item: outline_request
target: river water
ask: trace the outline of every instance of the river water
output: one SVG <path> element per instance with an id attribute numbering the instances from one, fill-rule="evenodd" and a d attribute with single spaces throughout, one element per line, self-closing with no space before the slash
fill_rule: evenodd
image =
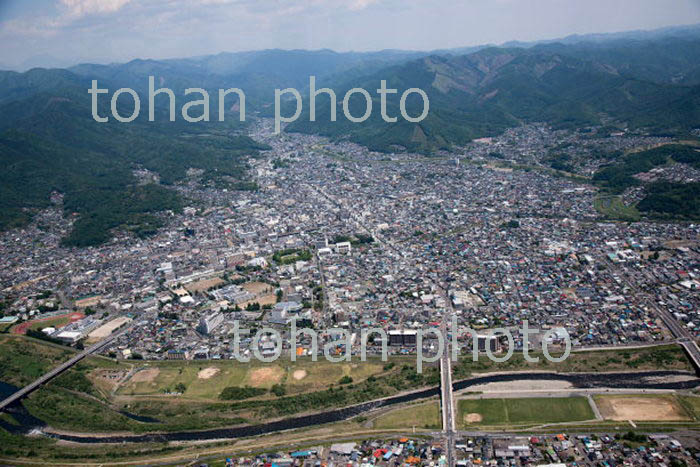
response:
<path id="1" fill-rule="evenodd" d="M 62 434 L 49 434 L 52 438 L 83 443 L 131 443 L 233 439 L 261 435 L 286 430 L 306 427 L 345 420 L 378 408 L 437 396 L 441 393 L 438 387 L 428 389 L 339 409 L 260 424 L 198 431 L 189 431 L 162 433 L 113 435 L 107 436 L 91 435 L 81 436 Z M 700 381 L 696 378 L 688 379 L 689 373 L 677 371 L 647 371 L 598 374 L 578 374 L 532 373 L 490 375 L 471 378 L 454 382 L 453 386 L 456 391 L 467 389 L 472 386 L 498 382 L 553 380 L 569 382 L 574 388 L 618 388 L 641 389 L 691 389 L 700 386 Z M 41 421 L 31 415 L 19 403 L 8 409 L 19 423 L 8 428 L 8 423 L 0 420 L 0 426 L 14 432 L 25 432 L 46 426 Z M 12 386 L 0 382 L 0 394 L 11 394 L 13 390 Z M 674 377 L 681 377 L 674 381 L 670 381 Z"/>

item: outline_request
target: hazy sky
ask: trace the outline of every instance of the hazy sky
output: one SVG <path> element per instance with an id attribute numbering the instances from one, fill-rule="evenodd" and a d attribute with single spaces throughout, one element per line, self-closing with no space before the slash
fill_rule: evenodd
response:
<path id="1" fill-rule="evenodd" d="M 424 50 L 520 40 L 555 38 L 577 33 L 610 32 L 638 29 L 650 29 L 673 25 L 700 23 L 700 0 L 0 0 L 0 66 L 35 65 L 64 65 L 82 61 L 105 62 L 144 58 L 182 57 L 222 52 L 274 48 L 334 49 L 339 51 L 394 48 Z"/>

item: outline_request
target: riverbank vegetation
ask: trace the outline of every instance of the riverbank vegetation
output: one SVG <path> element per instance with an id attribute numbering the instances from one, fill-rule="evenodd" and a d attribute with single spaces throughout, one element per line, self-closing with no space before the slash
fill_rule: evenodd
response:
<path id="1" fill-rule="evenodd" d="M 477 362 L 472 361 L 471 354 L 461 356 L 459 362 L 453 365 L 454 380 L 466 378 L 475 373 L 480 373 L 496 371 L 547 371 L 565 373 L 607 372 L 622 371 L 668 370 L 693 371 L 693 367 L 681 347 L 674 344 L 638 348 L 585 351 L 576 351 L 571 353 L 567 359 L 561 362 L 549 362 L 541 352 L 529 352 L 530 357 L 539 358 L 539 362 L 533 363 L 527 362 L 521 352 L 515 352 L 512 358 L 505 362 L 499 363 L 492 361 L 482 354 Z M 551 351 L 552 357 L 559 358 L 562 352 Z"/>
<path id="2" fill-rule="evenodd" d="M 233 361 L 118 361 L 92 355 L 26 398 L 24 404 L 31 414 L 55 428 L 85 432 L 111 432 L 120 431 L 136 433 L 208 429 L 234 425 L 263 423 L 271 420 L 347 406 L 394 395 L 407 391 L 439 385 L 439 369 L 435 365 L 424 369 L 422 375 L 416 372 L 413 356 L 393 357 L 388 364 L 375 357 L 365 362 L 330 363 L 326 361 L 312 362 L 308 357 L 294 362 L 283 360 L 273 364 L 255 363 L 243 364 Z M 691 370 L 690 364 L 679 346 L 671 345 L 636 349 L 575 352 L 563 363 L 549 363 L 540 354 L 540 364 L 527 364 L 519 353 L 506 363 L 493 363 L 483 355 L 478 362 L 471 362 L 471 355 L 464 355 L 454 367 L 454 380 L 460 380 L 482 372 L 533 370 L 560 372 L 593 372 L 670 369 Z M 26 385 L 73 355 L 72 349 L 21 336 L 1 335 L 0 340 L 0 380 L 16 386 Z"/>

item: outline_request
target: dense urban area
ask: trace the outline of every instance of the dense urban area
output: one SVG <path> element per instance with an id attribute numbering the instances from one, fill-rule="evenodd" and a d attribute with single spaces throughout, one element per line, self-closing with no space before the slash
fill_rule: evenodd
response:
<path id="1" fill-rule="evenodd" d="M 0 245 L 0 467 L 700 467 L 700 0 L 442 0 L 438 2 L 375 0 L 0 0 Z"/>
<path id="2" fill-rule="evenodd" d="M 610 222 L 595 207 L 598 188 L 580 181 L 606 160 L 589 154 L 645 148 L 670 142 L 666 139 L 631 135 L 596 137 L 581 132 L 554 131 L 543 126 L 524 126 L 498 137 L 477 141 L 457 152 L 431 156 L 375 153 L 356 145 L 300 134 L 271 135 L 269 120 L 255 126 L 251 137 L 271 147 L 250 162 L 258 190 L 240 191 L 202 187 L 194 173 L 189 182 L 176 187 L 190 201 L 181 214 L 167 213 L 167 227 L 142 240 L 123 234 L 104 246 L 79 249 L 59 247 L 59 240 L 70 227 L 70 219 L 62 218 L 59 193 L 55 197 L 56 208 L 43 211 L 29 227 L 2 233 L 0 278 L 3 285 L 3 322 L 47 319 L 38 329 L 51 338 L 70 343 L 102 339 L 123 326 L 130 328 L 102 352 L 117 358 L 172 359 L 233 359 L 233 322 L 253 331 L 265 325 L 286 332 L 291 318 L 320 330 L 338 328 L 348 331 L 355 353 L 362 327 L 378 327 L 390 334 L 393 352 L 412 352 L 415 329 L 438 325 L 437 310 L 453 307 L 460 329 L 519 328 L 523 322 L 548 333 L 549 344 L 558 344 L 568 335 L 574 348 L 619 345 L 645 345 L 673 338 L 660 312 L 665 311 L 691 336 L 698 337 L 698 225 L 685 222 Z M 577 175 L 567 176 L 544 165 L 540 156 L 553 148 L 570 152 Z M 274 351 L 276 343 L 263 338 L 258 343 L 263 354 Z M 678 166 L 672 173 L 695 179 L 695 171 Z M 253 340 L 242 334 L 241 353 L 250 352 Z M 322 341 L 341 339 L 344 335 L 327 331 Z M 298 355 L 311 351 L 302 339 Z M 515 348 L 522 348 L 522 338 L 516 334 Z M 472 336 L 458 331 L 460 341 Z"/>
<path id="3" fill-rule="evenodd" d="M 679 440 L 667 435 L 653 435 L 648 438 L 636 439 L 634 435 L 627 433 L 622 435 L 586 435 L 568 436 L 563 434 L 526 437 L 520 436 L 468 436 L 457 440 L 458 465 L 499 465 L 522 466 L 530 465 L 551 466 L 572 464 L 586 466 L 609 465 L 681 465 L 694 462 L 693 458 Z M 267 463 L 278 465 L 299 465 L 310 466 L 325 462 L 329 465 L 415 465 L 432 462 L 437 465 L 444 461 L 444 446 L 439 443 L 405 437 L 391 440 L 364 440 L 360 442 L 337 443 L 329 446 L 320 446 L 286 452 L 270 453 L 253 457 L 228 458 L 225 465 L 260 465 Z M 696 445 L 698 441 L 690 441 L 690 445 Z M 481 461 L 473 463 L 476 458 Z"/>
<path id="4" fill-rule="evenodd" d="M 211 363 L 237 359 L 334 357 L 360 361 L 363 329 L 375 328 L 364 350 L 375 359 L 384 345 L 393 357 L 436 354 L 438 333 L 457 340 L 463 359 L 473 351 L 501 355 L 511 346 L 501 331 L 513 331 L 513 348 L 560 354 L 568 341 L 574 351 L 616 349 L 627 359 L 638 350 L 694 340 L 700 336 L 698 261 L 700 226 L 689 222 L 660 222 L 635 211 L 635 220 L 618 218 L 609 205 L 630 215 L 631 198 L 644 199 L 644 185 L 633 185 L 614 195 L 594 183 L 595 175 L 621 154 L 674 148 L 672 139 L 624 132 L 603 135 L 597 128 L 573 131 L 532 124 L 512 129 L 497 137 L 479 139 L 457 150 L 430 155 L 374 152 L 353 143 L 294 133 L 273 134 L 271 120 L 261 119 L 250 128 L 250 136 L 266 149 L 248 160 L 252 186 L 240 191 L 204 184 L 197 169 L 189 171 L 187 180 L 174 186 L 187 202 L 183 210 L 161 213 L 165 227 L 142 239 L 120 230 L 106 245 L 72 249 L 60 245 L 74 218 L 64 217 L 61 193 L 52 195 L 53 207 L 38 214 L 29 226 L 0 234 L 3 330 L 83 350 L 97 343 L 96 353 L 129 364 L 129 370 L 100 370 L 99 376 L 134 396 L 165 370 L 153 361 L 208 361 L 199 367 L 198 380 L 207 380 L 226 368 Z M 546 422 L 548 418 L 517 418 L 511 399 L 470 399 L 471 388 L 439 415 L 437 402 L 417 417 L 422 436 L 366 439 L 264 454 L 230 455 L 225 465 L 694 465 L 700 453 L 696 436 L 636 433 L 632 417 L 643 420 L 693 420 L 700 409 L 691 395 L 613 398 L 592 392 L 562 394 L 573 414 L 567 421 L 621 420 L 608 434 L 576 426 L 574 433 L 497 435 L 476 431 L 478 426 Z M 284 384 L 226 386 L 218 398 L 231 400 L 285 396 Z M 634 175 L 641 180 L 699 181 L 697 169 L 677 162 Z M 694 381 L 690 364 L 679 366 L 661 350 L 655 368 L 685 370 L 665 381 Z M 310 334 L 298 334 L 291 356 L 290 322 L 319 333 L 315 355 Z M 192 386 L 173 380 L 157 390 L 174 397 L 193 392 Z M 529 400 L 535 411 L 559 411 L 546 397 Z M 458 380 L 471 372 L 458 360 L 454 369 L 439 367 Z M 157 175 L 141 168 L 133 174 L 144 184 L 158 182 Z M 403 388 L 440 383 L 429 370 L 427 377 Z M 497 416 L 499 403 L 506 406 L 504 419 L 487 422 L 483 417 Z M 519 330 L 525 320 L 538 331 L 525 337 Z M 352 386 L 354 369 L 334 383 Z M 308 370 L 296 369 L 290 378 L 303 380 Z M 383 417 L 364 423 L 366 427 L 380 428 Z M 417 340 L 417 330 L 435 329 Z M 375 375 L 358 373 L 371 385 Z M 520 396 L 540 396 L 541 388 Z M 661 417 L 645 403 L 662 408 Z M 456 330 L 443 325 L 455 318 Z M 280 408 L 277 414 L 296 412 Z"/>

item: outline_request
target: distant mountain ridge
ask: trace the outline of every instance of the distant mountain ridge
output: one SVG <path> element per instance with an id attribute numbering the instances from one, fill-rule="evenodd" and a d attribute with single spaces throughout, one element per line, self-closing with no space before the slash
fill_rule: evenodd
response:
<path id="1" fill-rule="evenodd" d="M 288 131 L 321 134 L 337 138 L 345 137 L 380 151 L 393 151 L 401 147 L 414 151 L 429 151 L 466 143 L 474 138 L 493 135 L 522 122 L 545 122 L 560 128 L 597 125 L 608 119 L 621 128 L 628 127 L 659 134 L 684 134 L 700 125 L 700 69 L 700 40 L 665 38 L 657 41 L 626 42 L 620 47 L 549 44 L 524 49 L 489 48 L 461 56 L 429 56 L 384 69 L 361 80 L 346 81 L 333 87 L 341 97 L 351 87 L 359 86 L 369 90 L 378 89 L 381 80 L 387 80 L 389 87 L 402 91 L 410 87 L 422 88 L 430 98 L 430 113 L 424 121 L 414 124 L 403 122 L 388 124 L 375 115 L 363 124 L 350 124 L 340 112 L 337 122 L 330 122 L 328 100 L 317 100 L 317 122 L 309 122 L 306 114 L 287 127 Z M 353 115 L 363 114 L 364 102 L 355 101 L 351 108 Z M 407 113 L 414 115 L 421 112 L 415 100 Z M 389 115 L 398 115 L 395 98 Z M 374 105 L 379 106 L 377 95 Z"/>
<path id="2" fill-rule="evenodd" d="M 182 58 L 154 59 L 140 58 L 126 62 L 115 62 L 98 65 L 104 67 L 121 66 L 137 60 L 181 63 L 201 67 L 212 73 L 226 75 L 250 70 L 242 70 L 241 68 L 281 53 L 287 55 L 298 53 L 302 55 L 317 54 L 333 54 L 343 57 L 364 60 L 374 58 L 382 58 L 405 55 L 407 59 L 431 55 L 464 55 L 486 48 L 498 47 L 503 48 L 528 48 L 539 45 L 552 44 L 572 45 L 582 43 L 611 43 L 617 40 L 656 40 L 662 38 L 700 38 L 700 24 L 685 25 L 664 27 L 651 30 L 636 30 L 606 33 L 574 34 L 560 38 L 525 41 L 512 40 L 500 44 L 489 43 L 452 48 L 443 48 L 426 51 L 394 49 L 387 49 L 365 52 L 336 52 L 330 49 L 307 50 L 297 49 L 269 49 L 234 52 L 227 52 Z M 67 61 L 45 54 L 39 54 L 23 61 L 21 65 L 0 64 L 0 70 L 17 71 L 27 71 L 33 68 L 67 68 L 77 72 L 81 66 L 98 64 L 81 60 L 75 65 L 66 65 Z"/>
<path id="3" fill-rule="evenodd" d="M 228 121 L 190 124 L 178 117 L 175 122 L 168 122 L 165 98 L 156 99 L 156 122 L 147 122 L 147 76 L 154 75 L 159 86 L 167 86 L 176 93 L 177 115 L 187 99 L 182 95 L 186 87 L 202 87 L 213 92 L 218 88 L 239 87 L 245 91 L 248 117 L 272 115 L 274 88 L 295 87 L 306 93 L 309 75 L 316 75 L 318 87 L 332 87 L 340 99 L 350 87 L 363 87 L 375 97 L 373 116 L 361 125 L 347 121 L 339 109 L 337 122 L 330 122 L 330 103 L 322 97 L 317 100 L 317 122 L 309 122 L 307 101 L 302 116 L 285 131 L 323 134 L 336 139 L 348 139 L 386 153 L 404 150 L 428 153 L 461 145 L 478 137 L 494 135 L 525 122 L 544 122 L 563 129 L 602 124 L 660 134 L 683 136 L 700 125 L 700 26 L 652 34 L 583 41 L 532 44 L 527 47 L 480 47 L 432 54 L 391 50 L 370 53 L 273 50 L 168 60 L 134 60 L 127 63 L 106 65 L 84 64 L 67 69 L 33 69 L 23 73 L 0 71 L 0 162 L 6 170 L 0 171 L 0 230 L 26 224 L 36 210 L 49 206 L 49 195 L 53 190 L 65 194 L 64 212 L 79 215 L 65 244 L 83 246 L 107 241 L 115 228 L 127 229 L 139 235 L 151 234 L 160 224 L 158 211 L 179 209 L 183 201 L 167 187 L 186 179 L 190 167 L 202 170 L 202 183 L 240 189 L 254 189 L 246 174 L 246 160 L 263 147 L 241 135 L 236 107 L 227 108 Z M 142 97 L 141 116 L 131 124 L 94 122 L 88 88 L 94 78 L 105 88 L 133 87 Z M 430 98 L 430 113 L 421 123 L 385 123 L 380 116 L 377 90 L 382 79 L 400 92 L 413 86 L 423 89 Z M 160 184 L 140 185 L 131 172 L 145 168 L 159 175 Z M 409 115 L 421 113 L 420 100 L 410 97 L 406 103 Z M 364 99 L 350 100 L 351 114 L 364 114 Z M 398 96 L 389 99 L 388 114 L 398 116 Z M 101 96 L 99 113 L 110 114 L 108 97 Z M 217 99 L 211 99 L 211 118 L 218 114 Z M 119 103 L 120 112 L 127 115 L 131 110 L 124 100 Z M 129 209 L 120 208 L 122 199 L 133 200 Z"/>

